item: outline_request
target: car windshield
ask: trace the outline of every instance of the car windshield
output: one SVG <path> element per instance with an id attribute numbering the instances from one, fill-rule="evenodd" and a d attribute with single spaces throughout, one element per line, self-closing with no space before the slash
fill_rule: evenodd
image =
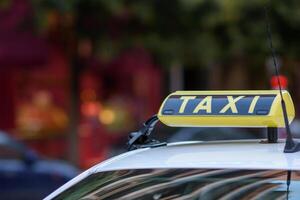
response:
<path id="1" fill-rule="evenodd" d="M 299 189 L 300 183 L 300 171 L 292 171 L 291 181 L 290 183 L 289 192 L 287 192 L 287 171 L 277 170 L 248 170 L 226 169 L 139 169 L 135 170 L 124 170 L 105 172 L 100 172 L 93 174 L 65 191 L 54 199 L 82 199 L 86 200 L 95 199 L 147 199 L 151 200 L 168 199 L 203 199 L 207 200 L 220 199 L 232 200 L 237 199 L 261 199 L 265 200 L 282 199 L 288 199 L 293 200 L 300 199 L 300 193 Z"/>

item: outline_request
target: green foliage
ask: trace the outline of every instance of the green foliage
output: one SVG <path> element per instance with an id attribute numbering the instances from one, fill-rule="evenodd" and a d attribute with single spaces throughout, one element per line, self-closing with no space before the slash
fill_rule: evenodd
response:
<path id="1" fill-rule="evenodd" d="M 78 19 L 80 23 L 75 27 L 82 37 L 91 37 L 98 45 L 101 53 L 104 45 L 109 43 L 110 52 L 117 52 L 121 49 L 141 44 L 151 51 L 162 65 L 167 66 L 171 63 L 178 62 L 185 65 L 206 66 L 214 62 L 222 62 L 243 57 L 248 57 L 255 63 L 264 63 L 269 51 L 266 36 L 265 6 L 270 4 L 270 19 L 272 27 L 274 44 L 282 56 L 289 57 L 297 57 L 300 51 L 300 47 L 297 43 L 300 32 L 300 3 L 296 0 L 274 0 L 270 2 L 259 0 L 171 0 L 80 0 L 74 1 L 48 0 L 42 1 L 32 0 L 37 4 L 64 12 L 72 12 Z M 106 42 L 103 40 L 112 40 Z"/>
<path id="2" fill-rule="evenodd" d="M 9 0 L 1 0 L 0 3 L 0 9 L 5 9 L 9 7 L 11 3 L 11 1 Z"/>

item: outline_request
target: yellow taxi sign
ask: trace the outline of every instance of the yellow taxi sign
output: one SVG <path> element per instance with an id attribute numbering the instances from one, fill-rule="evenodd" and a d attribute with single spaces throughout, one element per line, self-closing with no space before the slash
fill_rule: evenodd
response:
<path id="1" fill-rule="evenodd" d="M 282 111 L 280 92 L 277 90 L 245 90 L 243 91 L 178 91 L 169 95 L 164 101 L 159 110 L 158 117 L 161 122 L 169 126 L 186 127 L 269 127 L 285 127 Z M 289 123 L 291 123 L 295 116 L 294 106 L 290 95 L 287 91 L 283 91 L 283 95 L 286 105 Z"/>

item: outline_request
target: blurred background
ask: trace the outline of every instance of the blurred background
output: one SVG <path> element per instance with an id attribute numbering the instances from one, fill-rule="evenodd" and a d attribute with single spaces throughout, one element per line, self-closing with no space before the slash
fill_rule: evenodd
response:
<path id="1" fill-rule="evenodd" d="M 31 151 L 44 158 L 56 160 L 64 160 L 81 169 L 87 168 L 125 150 L 125 145 L 128 133 L 140 127 L 145 120 L 157 112 L 161 102 L 166 95 L 176 90 L 272 89 L 276 87 L 266 30 L 265 6 L 268 5 L 270 22 L 273 34 L 273 40 L 282 74 L 281 78 L 284 88 L 288 88 L 293 97 L 297 113 L 299 117 L 300 89 L 300 3 L 296 0 L 279 1 L 275 0 L 269 2 L 260 0 L 119 0 L 0 0 L 0 128 L 6 136 L 26 145 Z M 167 129 L 160 125 L 158 133 L 160 137 L 173 142 L 188 130 Z M 33 159 L 24 152 L 21 156 L 27 162 Z M 204 133 L 194 137 L 200 140 L 210 136 Z M 214 130 L 223 132 L 224 137 L 234 130 Z M 248 137 L 258 137 L 247 130 Z M 195 133 L 207 130 L 191 130 Z M 294 129 L 299 130 L 299 125 Z M 10 157 L 6 155 L 1 158 Z"/>

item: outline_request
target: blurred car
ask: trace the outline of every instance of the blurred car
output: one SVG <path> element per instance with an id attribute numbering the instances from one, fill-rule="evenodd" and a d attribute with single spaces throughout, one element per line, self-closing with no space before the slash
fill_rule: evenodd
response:
<path id="1" fill-rule="evenodd" d="M 33 150 L 27 148 L 22 144 L 18 142 L 5 133 L 0 131 L 0 189 L 1 199 L 11 200 L 20 199 L 24 200 L 28 199 L 32 200 L 45 198 L 44 197 L 48 194 L 78 174 L 79 170 L 73 166 L 62 161 L 41 159 Z"/>
<path id="2" fill-rule="evenodd" d="M 241 128 L 219 127 L 184 127 L 186 128 L 181 128 L 172 135 L 168 140 L 168 142 L 190 141 L 204 141 L 225 140 L 247 139 L 252 139 L 265 138 L 266 134 L 265 130 L 250 130 L 245 128 Z"/>

